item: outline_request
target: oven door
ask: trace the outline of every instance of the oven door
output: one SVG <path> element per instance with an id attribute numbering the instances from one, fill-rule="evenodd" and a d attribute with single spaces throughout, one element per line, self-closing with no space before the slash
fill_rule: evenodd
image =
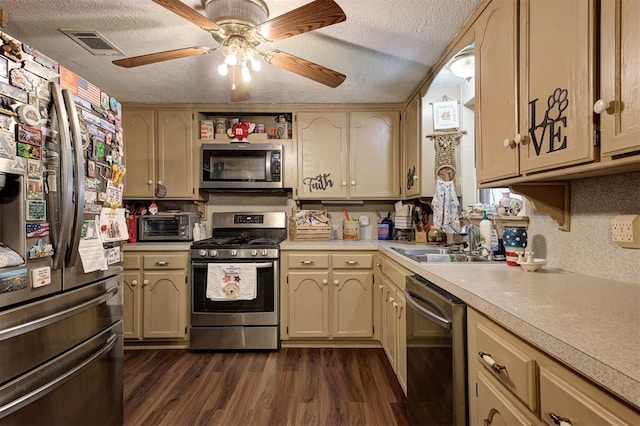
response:
<path id="1" fill-rule="evenodd" d="M 250 263 L 256 266 L 256 298 L 251 300 L 211 300 L 206 297 L 208 269 L 209 262 L 192 262 L 191 270 L 192 284 L 191 307 L 191 326 L 226 326 L 279 325 L 278 305 L 279 297 L 279 266 L 276 260 L 260 263 L 255 263 L 252 258 L 245 261 L 239 259 L 231 263 Z"/>

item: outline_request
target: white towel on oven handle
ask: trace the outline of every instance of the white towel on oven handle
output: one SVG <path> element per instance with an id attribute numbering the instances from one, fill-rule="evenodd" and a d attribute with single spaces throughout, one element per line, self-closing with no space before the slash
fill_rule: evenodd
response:
<path id="1" fill-rule="evenodd" d="M 208 263 L 206 297 L 209 299 L 219 301 L 248 300 L 254 300 L 257 296 L 257 279 L 256 264 L 252 263 Z"/>

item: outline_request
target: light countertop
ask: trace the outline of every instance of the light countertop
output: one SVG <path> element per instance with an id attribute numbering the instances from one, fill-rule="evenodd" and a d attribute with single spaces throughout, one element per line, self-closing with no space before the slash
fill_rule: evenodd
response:
<path id="1" fill-rule="evenodd" d="M 186 242 L 144 242 L 128 243 L 123 245 L 124 251 L 189 251 L 190 247 L 192 243 L 190 240 Z"/>
<path id="2" fill-rule="evenodd" d="M 393 246 L 407 246 L 401 242 L 370 240 L 352 241 L 336 241 L 299 243 L 287 241 L 280 244 L 283 250 L 379 250 L 412 271 L 462 299 L 469 305 L 572 368 L 636 406 L 640 408 L 640 284 L 625 283 L 544 267 L 538 273 L 526 272 L 522 268 L 507 266 L 504 262 L 488 263 L 417 263 L 392 250 Z"/>

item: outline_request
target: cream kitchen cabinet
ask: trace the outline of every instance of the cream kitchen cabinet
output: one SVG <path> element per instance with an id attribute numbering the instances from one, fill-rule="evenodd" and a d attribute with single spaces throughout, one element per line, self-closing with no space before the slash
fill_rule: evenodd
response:
<path id="1" fill-rule="evenodd" d="M 403 146 L 402 153 L 402 165 L 400 170 L 401 192 L 404 199 L 409 198 L 421 196 L 421 184 L 422 174 L 421 165 L 422 146 L 421 129 L 422 113 L 421 98 L 419 93 L 409 102 L 403 114 L 404 120 Z"/>
<path id="2" fill-rule="evenodd" d="M 282 295 L 281 336 L 282 340 L 295 339 L 371 339 L 373 335 L 373 262 L 374 254 L 363 252 L 329 252 L 311 251 L 299 252 L 293 251 L 283 253 Z"/>
<path id="3" fill-rule="evenodd" d="M 484 316 L 468 307 L 468 357 L 469 403 L 470 424 L 560 424 L 560 419 L 572 425 L 617 424 L 640 425 L 640 413 L 618 400 L 608 393 Z"/>
<path id="4" fill-rule="evenodd" d="M 379 272 L 376 283 L 377 292 L 378 319 L 380 340 L 389 361 L 405 394 L 407 390 L 407 335 L 406 300 L 404 294 L 406 277 L 414 274 L 383 254 L 379 254 L 379 260 L 378 264 Z"/>
<path id="5" fill-rule="evenodd" d="M 198 197 L 194 182 L 193 130 L 192 112 L 188 110 L 165 110 L 127 108 L 123 109 L 123 129 L 126 140 L 125 147 L 126 171 L 124 197 L 130 199 L 155 199 L 159 198 L 176 199 L 194 199 Z"/>
<path id="6" fill-rule="evenodd" d="M 298 173 L 297 197 L 301 199 L 396 199 L 400 197 L 399 167 L 400 149 L 399 111 L 375 111 L 312 112 L 301 112 L 297 113 Z"/>
<path id="7" fill-rule="evenodd" d="M 604 160 L 613 160 L 626 157 L 631 154 L 640 155 L 640 99 L 637 95 L 640 91 L 640 54 L 637 44 L 640 39 L 640 27 L 634 23 L 640 22 L 640 3 L 636 0 L 603 0 L 599 3 L 601 8 L 600 27 L 600 98 L 594 105 L 594 111 L 600 115 L 601 143 L 601 154 Z"/>
<path id="8" fill-rule="evenodd" d="M 157 340 L 174 339 L 187 339 L 188 289 L 188 252 L 124 252 L 124 311 L 123 318 L 125 339 L 136 340 L 153 339 Z"/>
<path id="9" fill-rule="evenodd" d="M 595 83 L 595 1 L 571 0 L 556 2 L 493 0 L 475 23 L 477 75 L 476 89 L 477 121 L 477 175 L 479 184 L 547 171 L 557 168 L 582 164 L 595 161 L 597 152 L 593 145 L 594 126 L 592 109 Z"/>

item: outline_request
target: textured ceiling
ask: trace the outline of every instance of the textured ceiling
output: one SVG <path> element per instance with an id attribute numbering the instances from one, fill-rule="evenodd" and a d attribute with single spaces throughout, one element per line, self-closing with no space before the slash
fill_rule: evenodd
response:
<path id="1" fill-rule="evenodd" d="M 345 74 L 348 78 L 340 87 L 333 89 L 267 64 L 252 78 L 250 103 L 380 103 L 405 101 L 471 14 L 481 0 L 336 0 L 348 16 L 345 22 L 273 43 L 269 46 L 320 64 Z M 0 7 L 9 13 L 9 24 L 3 31 L 41 51 L 124 102 L 227 103 L 229 98 L 227 77 L 218 76 L 216 69 L 223 59 L 220 52 L 128 69 L 117 67 L 110 62 L 124 56 L 95 56 L 62 33 L 59 29 L 87 29 L 98 31 L 128 56 L 133 56 L 192 46 L 214 46 L 215 42 L 208 33 L 150 0 L 49 0 L 43 1 L 3 0 Z M 272 18 L 306 4 L 310 0 L 266 0 Z M 182 0 L 188 5 L 204 13 L 200 0 Z"/>

